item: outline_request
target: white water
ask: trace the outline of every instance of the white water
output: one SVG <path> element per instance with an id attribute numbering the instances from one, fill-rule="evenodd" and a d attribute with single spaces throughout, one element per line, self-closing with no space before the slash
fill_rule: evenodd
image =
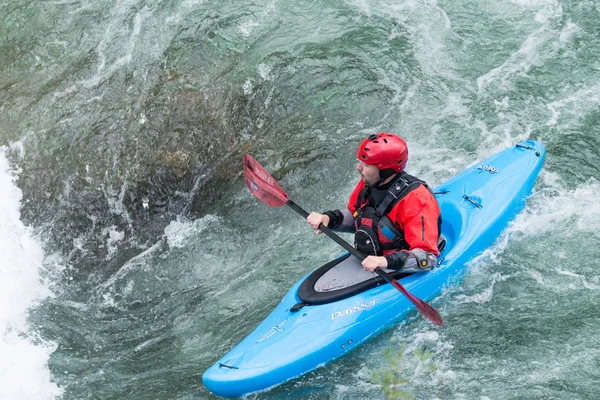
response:
<path id="1" fill-rule="evenodd" d="M 15 185 L 15 172 L 10 169 L 5 153 L 6 148 L 0 147 L 0 399 L 28 399 L 37 400 L 54 399 L 61 395 L 62 390 L 54 383 L 47 365 L 49 357 L 56 347 L 53 343 L 45 343 L 37 338 L 33 328 L 28 325 L 27 318 L 30 309 L 52 293 L 42 281 L 40 271 L 45 256 L 40 244 L 30 229 L 21 222 L 20 217 L 21 190 Z"/>

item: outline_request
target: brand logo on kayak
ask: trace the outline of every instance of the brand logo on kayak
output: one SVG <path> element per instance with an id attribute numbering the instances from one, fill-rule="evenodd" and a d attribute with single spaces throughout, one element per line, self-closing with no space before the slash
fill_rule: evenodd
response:
<path id="1" fill-rule="evenodd" d="M 279 324 L 271 328 L 262 338 L 258 340 L 259 343 L 263 341 L 272 336 L 278 332 L 282 332 L 283 331 L 283 327 L 285 324 L 287 320 L 288 319 L 285 320 Z"/>
<path id="2" fill-rule="evenodd" d="M 357 306 L 352 307 L 343 311 L 336 312 L 332 314 L 331 315 L 332 320 L 351 314 L 369 309 L 376 305 L 376 300 L 366 302 Z"/>
<path id="3" fill-rule="evenodd" d="M 477 169 L 490 172 L 492 174 L 499 172 L 498 169 L 490 165 L 479 165 L 475 168 Z"/>
<path id="4" fill-rule="evenodd" d="M 250 182 L 250 185 L 253 190 L 258 191 L 259 189 L 259 188 L 254 182 Z"/>

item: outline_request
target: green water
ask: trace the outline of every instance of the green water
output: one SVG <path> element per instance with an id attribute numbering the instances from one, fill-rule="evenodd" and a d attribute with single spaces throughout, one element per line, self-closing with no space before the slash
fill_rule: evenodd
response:
<path id="1" fill-rule="evenodd" d="M 600 397 L 599 295 L 600 182 L 600 3 L 596 1 L 508 0 L 473 2 L 424 1 L 158 1 L 32 1 L 0 1 L 0 145 L 5 145 L 22 194 L 21 217 L 44 246 L 45 260 L 40 274 L 54 294 L 30 310 L 27 337 L 56 347 L 44 364 L 63 399 L 212 399 L 200 380 L 203 371 L 251 331 L 300 277 L 340 252 L 334 243 L 315 235 L 291 210 L 267 208 L 251 197 L 241 178 L 241 154 L 250 152 L 273 173 L 294 201 L 311 211 L 342 207 L 357 180 L 353 156 L 358 141 L 380 130 L 396 132 L 408 141 L 411 154 L 407 170 L 435 186 L 480 159 L 527 138 L 541 141 L 548 150 L 547 162 L 525 210 L 491 249 L 472 263 L 463 283 L 448 286 L 434 304 L 446 322 L 439 330 L 416 315 L 340 360 L 251 399 L 383 399 L 382 388 L 371 382 L 371 371 L 390 368 L 383 355 L 389 347 L 409 362 L 404 390 L 419 399 L 595 399 Z M 416 349 L 430 351 L 435 372 L 415 362 Z M 36 398 L 57 398 L 56 391 L 49 389 Z M 1 342 L 9 352 L 19 352 L 10 342 Z M 32 383 L 25 378 L 11 384 L 26 387 Z"/>

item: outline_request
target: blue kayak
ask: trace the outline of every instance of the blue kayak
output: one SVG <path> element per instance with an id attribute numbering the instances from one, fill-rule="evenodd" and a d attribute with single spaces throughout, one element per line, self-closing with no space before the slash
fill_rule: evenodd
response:
<path id="1" fill-rule="evenodd" d="M 204 373 L 203 382 L 210 391 L 222 397 L 237 397 L 264 390 L 310 371 L 347 353 L 367 340 L 400 321 L 415 309 L 414 305 L 395 288 L 376 275 L 363 271 L 356 259 L 347 253 L 310 273 L 293 286 L 273 312 L 250 334 Z M 450 281 L 455 282 L 465 273 L 465 264 L 492 245 L 511 220 L 521 211 L 541 169 L 545 158 L 545 149 L 539 142 L 525 141 L 505 150 L 470 167 L 433 190 L 442 210 L 443 249 L 436 268 L 430 271 L 409 274 L 396 272 L 396 276 L 408 291 L 427 302 L 440 295 L 443 286 Z"/>

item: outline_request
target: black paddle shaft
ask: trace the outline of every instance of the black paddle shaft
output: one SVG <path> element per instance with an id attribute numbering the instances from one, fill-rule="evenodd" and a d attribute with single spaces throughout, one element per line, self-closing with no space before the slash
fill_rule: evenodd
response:
<path id="1" fill-rule="evenodd" d="M 347 242 L 337 235 L 334 231 L 320 223 L 319 229 L 341 246 L 360 261 L 362 262 L 366 257 L 365 255 L 357 250 Z M 309 213 L 302 208 L 291 200 L 289 200 L 285 203 L 292 209 L 305 218 L 309 217 Z M 386 272 L 379 268 L 376 268 L 374 272 L 375 272 L 383 278 L 390 284 L 394 279 L 389 276 Z"/>
<path id="2" fill-rule="evenodd" d="M 349 252 L 355 257 L 361 261 L 362 261 L 367 257 L 357 250 L 347 242 L 337 235 L 334 231 L 320 223 L 319 229 Z M 301 215 L 306 219 L 310 214 L 291 200 L 288 200 L 286 204 L 295 211 Z"/>

